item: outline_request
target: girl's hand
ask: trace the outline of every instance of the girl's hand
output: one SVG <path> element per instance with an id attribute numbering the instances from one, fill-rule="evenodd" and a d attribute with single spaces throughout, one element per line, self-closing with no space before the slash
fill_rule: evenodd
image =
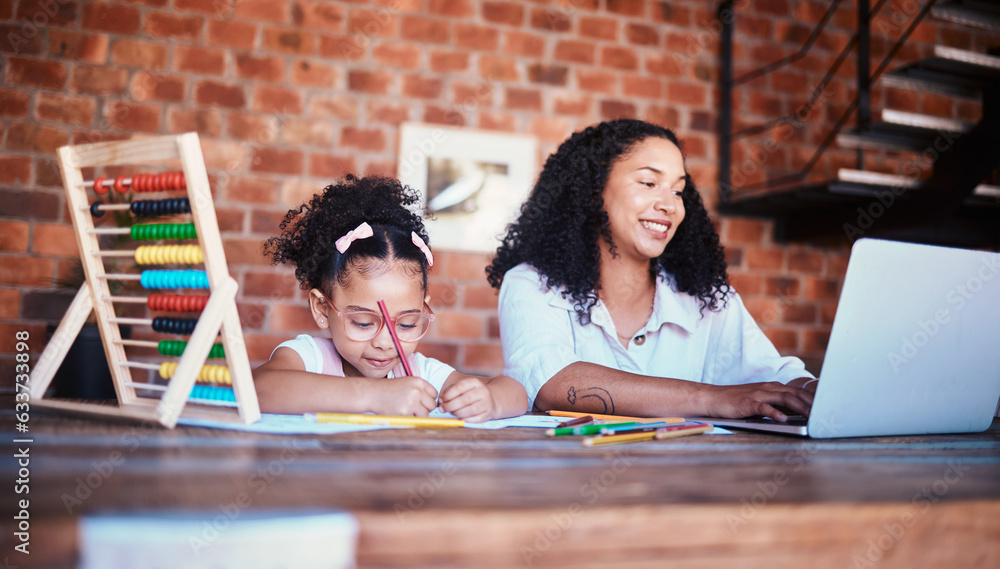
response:
<path id="1" fill-rule="evenodd" d="M 380 379 L 372 381 L 373 399 L 371 407 L 375 414 L 426 417 L 436 406 L 437 392 L 431 384 L 422 378 L 409 376 L 391 379 Z"/>
<path id="2" fill-rule="evenodd" d="M 724 418 L 739 418 L 757 415 L 769 417 L 780 422 L 785 422 L 788 418 L 784 411 L 808 416 L 813 400 L 813 393 L 802 388 L 789 386 L 776 382 L 767 382 L 728 386 L 716 386 L 708 394 L 711 399 L 708 403 L 709 416 Z"/>
<path id="3" fill-rule="evenodd" d="M 440 405 L 441 409 L 469 422 L 482 422 L 492 419 L 497 415 L 496 403 L 490 391 L 480 378 L 469 376 L 465 376 L 447 384 L 443 387 L 440 398 Z"/>

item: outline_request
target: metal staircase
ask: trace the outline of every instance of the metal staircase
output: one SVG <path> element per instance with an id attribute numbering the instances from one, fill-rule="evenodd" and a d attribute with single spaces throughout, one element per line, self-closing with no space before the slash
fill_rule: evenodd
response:
<path id="1" fill-rule="evenodd" d="M 835 0 L 799 53 L 735 78 L 732 72 L 733 21 L 738 18 L 731 2 L 723 2 L 719 9 L 723 25 L 720 130 L 720 214 L 774 218 L 776 240 L 819 243 L 849 241 L 865 236 L 971 247 L 1000 248 L 1000 188 L 997 184 L 997 171 L 1000 164 L 1000 55 L 936 46 L 931 56 L 887 72 L 894 58 L 919 23 L 928 16 L 996 32 L 1000 47 L 1000 1 L 972 0 L 924 3 L 875 72 L 870 71 L 870 21 L 886 2 L 879 0 L 872 10 L 867 0 L 857 0 L 858 29 L 811 96 L 809 105 L 832 78 L 852 50 L 857 50 L 857 93 L 802 171 L 771 177 L 762 184 L 732 188 L 732 143 L 789 122 L 788 116 L 733 132 L 732 109 L 733 91 L 741 85 L 794 61 L 807 51 L 842 1 Z M 981 119 L 974 123 L 885 109 L 875 118 L 868 104 L 873 81 L 881 81 L 882 85 L 931 92 L 981 101 Z M 810 173 L 830 146 L 856 150 L 856 167 L 839 169 L 830 180 L 816 182 Z M 865 170 L 865 153 L 871 151 L 917 155 L 896 175 Z M 858 119 L 854 128 L 845 128 L 851 115 Z M 915 166 L 922 156 L 924 168 Z"/>

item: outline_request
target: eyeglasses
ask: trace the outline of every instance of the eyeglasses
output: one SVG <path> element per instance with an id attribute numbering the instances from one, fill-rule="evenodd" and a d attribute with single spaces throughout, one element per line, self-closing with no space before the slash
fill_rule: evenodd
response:
<path id="1" fill-rule="evenodd" d="M 342 312 L 330 301 L 326 300 L 341 319 L 344 324 L 346 335 L 353 341 L 368 341 L 376 337 L 382 330 L 384 321 L 380 313 L 371 311 L 362 311 Z M 400 341 L 412 342 L 421 339 L 427 332 L 435 315 L 425 301 L 423 305 L 425 312 L 414 312 L 406 313 L 391 320 L 397 335 Z"/>

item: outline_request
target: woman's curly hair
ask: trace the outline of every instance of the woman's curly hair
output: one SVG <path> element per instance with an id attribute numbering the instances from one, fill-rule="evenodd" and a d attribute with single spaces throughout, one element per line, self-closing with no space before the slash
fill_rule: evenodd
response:
<path id="1" fill-rule="evenodd" d="M 594 125 L 572 135 L 548 158 L 535 186 L 520 210 L 519 218 L 510 225 L 493 261 L 486 270 L 490 284 L 499 289 L 506 271 L 522 263 L 528 263 L 541 273 L 549 288 L 562 288 L 564 296 L 572 299 L 581 322 L 589 321 L 590 312 L 597 300 L 600 287 L 599 240 L 603 238 L 615 251 L 603 196 L 612 166 L 638 143 L 650 137 L 664 138 L 681 147 L 675 133 L 665 128 L 634 119 L 620 119 Z M 664 253 L 649 264 L 651 273 L 664 272 L 672 276 L 677 290 L 699 297 L 703 309 L 718 310 L 730 291 L 723 249 L 700 196 L 687 175 L 682 197 L 686 215 Z"/>
<path id="2" fill-rule="evenodd" d="M 404 265 L 415 274 L 422 274 L 423 290 L 427 288 L 427 258 L 412 241 L 411 232 L 416 232 L 426 244 L 428 240 L 422 218 L 409 207 L 421 201 L 417 192 L 394 179 L 382 177 L 357 178 L 349 174 L 344 181 L 327 187 L 307 203 L 288 211 L 280 225 L 281 233 L 264 242 L 264 253 L 270 256 L 274 264 L 289 263 L 295 265 L 295 274 L 302 290 L 319 289 L 329 296 L 333 283 L 346 287 L 354 273 L 370 274 L 383 270 L 389 262 L 405 261 Z M 375 233 L 372 237 L 354 241 L 345 253 L 340 254 L 334 243 L 350 231 L 355 229 L 363 222 L 369 223 Z"/>

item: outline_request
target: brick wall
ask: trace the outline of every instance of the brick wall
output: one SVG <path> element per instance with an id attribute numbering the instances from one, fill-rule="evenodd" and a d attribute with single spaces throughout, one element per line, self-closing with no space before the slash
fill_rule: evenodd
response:
<path id="1" fill-rule="evenodd" d="M 399 123 L 417 121 L 535 134 L 540 139 L 540 161 L 570 133 L 596 121 L 623 116 L 639 117 L 675 129 L 684 141 L 687 164 L 710 205 L 717 202 L 718 23 L 710 3 L 699 1 L 564 0 L 513 2 L 458 0 L 360 0 L 349 2 L 258 0 L 0 0 L 0 53 L 2 57 L 0 187 L 0 331 L 4 386 L 10 386 L 14 331 L 30 330 L 32 351 L 41 353 L 46 324 L 59 321 L 71 295 L 52 284 L 70 274 L 77 254 L 53 151 L 63 145 L 196 130 L 201 136 L 232 274 L 241 282 L 240 303 L 251 360 L 263 361 L 275 344 L 313 326 L 289 269 L 273 269 L 259 253 L 261 241 L 275 232 L 281 214 L 345 173 L 394 174 Z M 774 244 L 769 222 L 723 217 L 717 221 L 729 257 L 733 282 L 780 351 L 803 356 L 818 372 L 848 256 L 844 244 L 821 247 Z M 430 290 L 439 319 L 420 349 L 471 372 L 496 373 L 502 364 L 494 295 L 484 279 L 485 255 L 438 251 Z M 853 31 L 853 6 L 846 2 L 807 59 L 742 88 L 734 104 L 738 126 L 797 110 Z M 796 52 L 829 3 L 791 0 L 745 0 L 737 3 L 737 73 Z M 758 138 L 739 142 L 735 164 L 748 166 L 747 184 L 799 167 L 853 92 L 850 59 L 818 107 L 805 115 L 779 146 Z M 896 90 L 875 89 L 873 104 L 968 119 L 978 116 L 974 105 Z M 917 58 L 935 43 L 981 49 L 985 39 L 950 26 L 923 24 L 899 59 Z M 903 29 L 897 21 L 915 2 L 892 2 L 876 22 L 873 60 L 877 63 Z M 840 151 L 822 159 L 816 177 L 850 161 L 854 154 Z M 886 155 L 875 160 L 876 167 L 892 172 L 900 158 Z"/>

